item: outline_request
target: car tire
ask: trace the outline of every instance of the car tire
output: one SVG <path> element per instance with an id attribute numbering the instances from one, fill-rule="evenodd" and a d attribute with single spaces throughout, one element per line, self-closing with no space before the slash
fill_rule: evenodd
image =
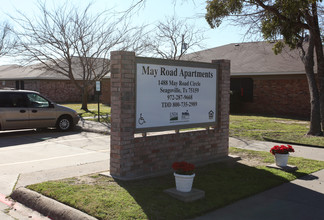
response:
<path id="1" fill-rule="evenodd" d="M 71 130 L 73 126 L 72 119 L 70 117 L 66 116 L 61 116 L 58 120 L 56 126 L 58 130 L 62 131 L 66 131 Z"/>

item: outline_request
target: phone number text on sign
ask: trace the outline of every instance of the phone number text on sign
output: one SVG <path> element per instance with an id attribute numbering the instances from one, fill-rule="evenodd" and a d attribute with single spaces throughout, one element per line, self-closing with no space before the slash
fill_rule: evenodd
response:
<path id="1" fill-rule="evenodd" d="M 172 66 L 151 64 L 137 63 L 137 67 L 136 80 L 137 84 L 136 89 L 136 129 L 151 128 L 156 128 L 185 125 L 184 126 L 199 124 L 216 122 L 216 97 L 217 73 L 216 68 L 188 67 L 182 66 Z"/>

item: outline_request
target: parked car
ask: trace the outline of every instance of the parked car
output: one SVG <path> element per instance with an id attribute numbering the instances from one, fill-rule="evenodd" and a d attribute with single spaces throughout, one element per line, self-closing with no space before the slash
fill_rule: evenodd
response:
<path id="1" fill-rule="evenodd" d="M 66 131 L 71 129 L 79 122 L 79 117 L 76 111 L 72 109 L 65 107 L 55 103 L 44 97 L 40 94 L 38 92 L 25 90 L 0 90 L 0 130 L 26 129 L 27 128 L 42 128 L 55 127 L 61 131 Z"/>

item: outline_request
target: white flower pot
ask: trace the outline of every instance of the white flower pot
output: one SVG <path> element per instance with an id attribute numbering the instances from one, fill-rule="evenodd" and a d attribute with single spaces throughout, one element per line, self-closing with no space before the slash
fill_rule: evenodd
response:
<path id="1" fill-rule="evenodd" d="M 182 192 L 190 192 L 192 188 L 193 181 L 195 176 L 195 174 L 189 175 L 182 175 L 174 173 L 176 185 L 176 190 Z"/>
<path id="2" fill-rule="evenodd" d="M 287 166 L 288 161 L 289 153 L 287 154 L 275 154 L 275 157 L 276 165 L 281 167 L 283 166 Z"/>

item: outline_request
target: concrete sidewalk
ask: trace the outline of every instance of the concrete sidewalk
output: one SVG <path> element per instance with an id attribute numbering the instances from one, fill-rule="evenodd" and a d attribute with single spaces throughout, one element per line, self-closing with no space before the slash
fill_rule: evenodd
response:
<path id="1" fill-rule="evenodd" d="M 238 148 L 254 150 L 259 151 L 264 151 L 269 152 L 272 147 L 276 145 L 281 144 L 279 143 L 263 141 L 250 140 L 246 140 L 235 138 L 230 137 L 229 140 L 229 146 Z M 324 148 L 315 147 L 301 146 L 299 145 L 289 144 L 292 145 L 295 151 L 294 153 L 290 153 L 290 156 L 296 157 L 300 157 L 310 159 L 324 161 Z"/>
<path id="2" fill-rule="evenodd" d="M 324 169 L 311 175 L 279 186 L 243 200 L 237 202 L 197 218 L 194 220 L 207 220 L 211 219 L 232 220 L 291 220 L 317 220 L 324 219 Z"/>
<path id="3" fill-rule="evenodd" d="M 324 169 L 315 173 L 279 186 L 248 198 L 244 199 L 222 208 L 216 210 L 200 217 L 195 218 L 195 220 L 207 220 L 211 219 L 232 220 L 274 220 L 272 219 L 281 220 L 306 220 L 317 220 L 324 219 Z M 258 141 L 247 141 L 234 138 L 230 138 L 230 147 L 235 147 L 253 150 L 264 151 L 269 151 L 271 147 L 279 143 Z M 291 145 L 295 148 L 295 153 L 291 153 L 291 156 L 301 157 L 306 158 L 324 161 L 324 149 L 304 146 Z"/>
<path id="4" fill-rule="evenodd" d="M 88 175 L 94 173 L 106 171 L 109 164 L 106 160 L 102 161 L 91 162 L 91 157 L 81 164 L 75 165 L 56 166 L 58 168 L 46 169 L 44 168 L 40 170 L 27 172 L 22 170 L 18 170 L 22 173 L 17 173 L 12 170 L 10 171 L 10 175 L 2 176 L 3 186 L 0 195 L 0 220 L 13 220 L 15 219 L 24 220 L 30 219 L 45 220 L 51 219 L 40 214 L 36 211 L 25 206 L 23 202 L 14 202 L 6 198 L 10 193 L 13 187 L 17 188 L 32 184 L 53 180 L 68 178 L 76 176 Z M 105 123 L 100 123 L 93 121 L 80 121 L 78 125 L 75 127 L 74 131 L 86 131 L 104 134 L 109 134 L 110 132 L 109 125 Z M 77 210 L 73 211 L 63 209 L 58 205 L 51 205 L 50 208 L 59 207 L 59 211 L 71 214 L 77 217 L 81 217 Z M 25 140 L 23 140 L 18 143 L 23 144 Z M 77 218 L 81 220 L 86 218 Z M 108 148 L 110 143 L 108 142 Z M 56 219 L 62 219 L 61 217 Z"/>

